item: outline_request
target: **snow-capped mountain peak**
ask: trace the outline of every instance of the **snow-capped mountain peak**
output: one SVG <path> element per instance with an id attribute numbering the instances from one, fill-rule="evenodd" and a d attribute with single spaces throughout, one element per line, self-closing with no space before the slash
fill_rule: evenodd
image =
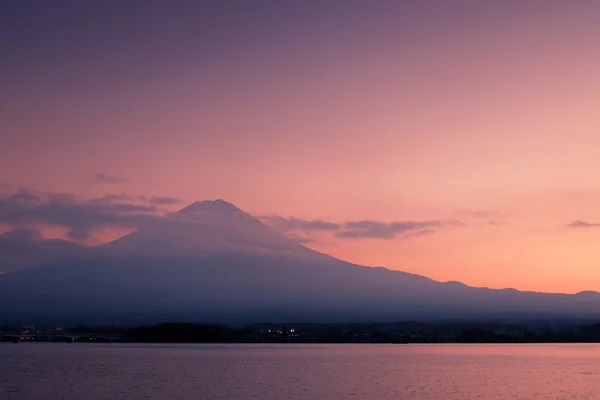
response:
<path id="1" fill-rule="evenodd" d="M 196 256 L 218 253 L 259 254 L 285 255 L 306 258 L 329 257 L 305 247 L 268 227 L 254 217 L 225 200 L 197 201 L 175 213 L 167 216 L 161 221 L 116 240 L 106 246 L 107 250 L 137 254 L 167 255 Z"/>

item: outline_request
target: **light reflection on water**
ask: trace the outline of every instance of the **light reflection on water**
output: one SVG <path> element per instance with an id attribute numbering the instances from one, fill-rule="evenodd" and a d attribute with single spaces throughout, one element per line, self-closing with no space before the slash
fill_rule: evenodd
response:
<path id="1" fill-rule="evenodd" d="M 481 345 L 162 345 L 24 343 L 19 344 L 1 343 L 0 348 L 0 399 L 12 400 L 189 399 L 273 400 L 292 399 L 342 399 L 381 400 L 392 399 L 447 400 L 490 399 L 600 399 L 600 345 L 587 344 Z"/>

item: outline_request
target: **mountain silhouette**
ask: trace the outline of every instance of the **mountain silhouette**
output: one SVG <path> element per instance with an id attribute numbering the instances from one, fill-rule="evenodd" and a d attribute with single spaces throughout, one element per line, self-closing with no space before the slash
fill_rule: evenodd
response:
<path id="1" fill-rule="evenodd" d="M 87 248 L 76 243 L 70 241 L 58 239 L 44 239 L 38 231 L 27 229 L 17 229 L 8 232 L 0 236 L 0 272 L 9 272 L 44 263 L 81 256 L 87 252 Z"/>
<path id="2" fill-rule="evenodd" d="M 438 282 L 422 276 L 376 267 L 361 266 L 342 261 L 307 248 L 275 231 L 225 200 L 196 202 L 175 213 L 97 249 L 35 267 L 9 272 L 0 276 L 0 322 L 152 323 L 168 320 L 237 323 L 264 321 L 303 321 L 326 322 L 455 319 L 558 317 L 600 317 L 600 293 L 585 292 L 575 295 L 522 292 L 513 289 L 497 290 L 470 287 L 458 282 Z"/>
<path id="3" fill-rule="evenodd" d="M 331 258 L 301 245 L 295 241 L 289 239 L 265 225 L 257 219 L 228 202 L 219 199 L 214 201 L 198 201 L 184 208 L 177 213 L 166 218 L 164 222 L 132 233 L 108 244 L 107 248 L 114 252 L 139 255 L 202 256 L 218 254 L 256 254 L 286 256 L 306 259 Z"/>

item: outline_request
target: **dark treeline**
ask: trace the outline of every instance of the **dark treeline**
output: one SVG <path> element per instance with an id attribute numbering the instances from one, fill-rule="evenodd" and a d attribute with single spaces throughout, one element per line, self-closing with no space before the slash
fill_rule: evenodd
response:
<path id="1" fill-rule="evenodd" d="M 539 324 L 533 325 L 477 323 L 433 323 L 401 322 L 384 324 L 256 324 L 243 327 L 234 327 L 210 324 L 180 323 L 167 323 L 154 325 L 131 327 L 105 326 L 89 326 L 81 325 L 63 328 L 49 327 L 34 327 L 36 332 L 45 332 L 52 330 L 103 335 L 117 335 L 120 341 L 129 342 L 180 343 L 372 343 L 559 343 L 600 342 L 600 323 Z M 23 327 L 0 326 L 1 332 L 23 332 Z M 32 327 L 28 327 L 30 333 Z"/>

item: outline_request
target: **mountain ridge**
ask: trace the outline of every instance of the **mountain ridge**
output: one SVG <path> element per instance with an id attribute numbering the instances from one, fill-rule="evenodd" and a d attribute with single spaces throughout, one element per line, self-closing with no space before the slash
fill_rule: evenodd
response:
<path id="1" fill-rule="evenodd" d="M 226 201 L 219 199 L 214 200 L 194 202 L 168 217 L 160 224 L 154 227 L 136 231 L 109 243 L 105 245 L 112 250 L 135 254 L 141 250 L 154 254 L 158 252 L 163 254 L 192 256 L 203 253 L 230 252 L 252 253 L 257 251 L 269 254 L 286 254 L 291 256 L 316 258 L 323 257 L 332 258 L 332 257 L 308 248 L 286 237 L 267 226 L 257 219 Z"/>
<path id="2" fill-rule="evenodd" d="M 580 317 L 600 317 L 599 292 L 585 291 L 573 295 L 471 287 L 459 282 L 440 282 L 424 276 L 382 267 L 368 267 L 349 263 L 310 249 L 286 237 L 224 200 L 194 202 L 176 213 L 169 214 L 161 223 L 143 228 L 103 246 L 70 259 L 56 260 L 31 268 L 10 272 L 0 276 L 0 304 L 11 305 L 0 309 L 0 321 L 53 319 L 70 318 L 73 322 L 96 321 L 107 322 L 145 317 L 149 323 L 175 317 L 193 322 L 206 321 L 238 322 L 299 320 L 320 322 L 416 320 L 482 318 L 494 315 L 554 315 Z"/>

